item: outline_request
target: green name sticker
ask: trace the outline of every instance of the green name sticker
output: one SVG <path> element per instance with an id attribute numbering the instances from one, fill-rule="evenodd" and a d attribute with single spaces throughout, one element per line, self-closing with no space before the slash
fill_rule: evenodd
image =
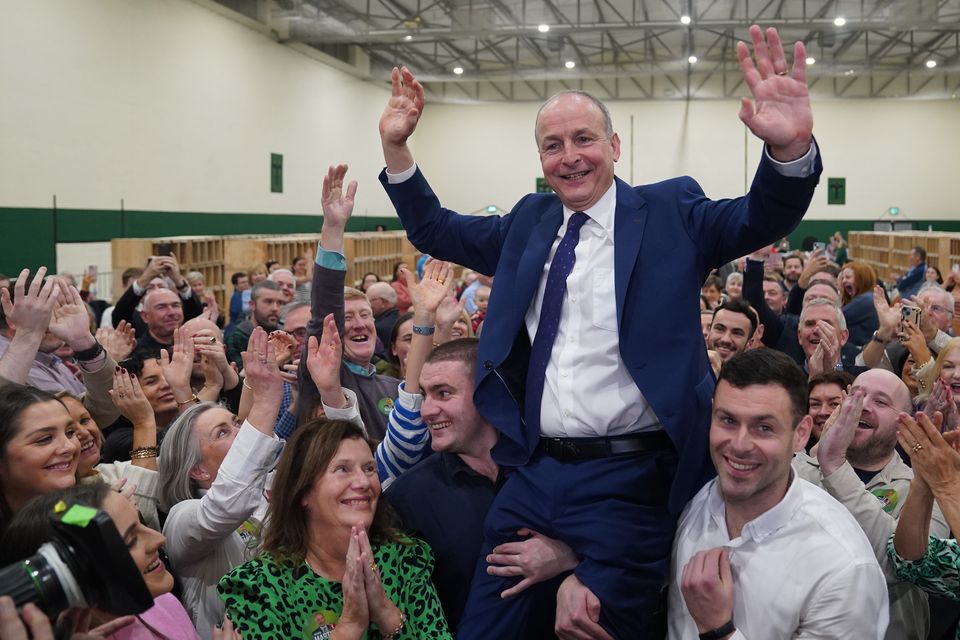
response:
<path id="1" fill-rule="evenodd" d="M 97 510 L 93 508 L 80 505 L 72 505 L 62 517 L 61 521 L 66 524 L 79 527 L 86 527 L 89 523 L 97 514 Z"/>

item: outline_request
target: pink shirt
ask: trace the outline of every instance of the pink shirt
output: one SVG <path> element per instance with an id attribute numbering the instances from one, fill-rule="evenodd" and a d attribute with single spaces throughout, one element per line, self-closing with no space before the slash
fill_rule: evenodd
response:
<path id="1" fill-rule="evenodd" d="M 173 595 L 168 593 L 154 598 L 154 606 L 138 616 L 134 622 L 110 635 L 108 640 L 157 640 L 157 635 L 150 630 L 146 625 L 151 627 L 168 638 L 179 640 L 201 640 L 182 604 Z"/>

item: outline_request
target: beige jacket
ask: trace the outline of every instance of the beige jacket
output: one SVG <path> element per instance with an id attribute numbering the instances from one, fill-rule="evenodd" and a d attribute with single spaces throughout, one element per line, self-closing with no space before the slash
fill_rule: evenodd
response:
<path id="1" fill-rule="evenodd" d="M 865 486 L 849 463 L 845 463 L 827 478 L 823 477 L 817 460 L 801 451 L 793 459 L 793 468 L 800 477 L 822 488 L 847 508 L 864 530 L 873 548 L 878 561 L 887 578 L 890 603 L 890 621 L 885 638 L 889 640 L 926 640 L 929 629 L 929 608 L 926 595 L 918 588 L 897 579 L 890 566 L 886 550 L 887 542 L 896 529 L 897 522 L 913 478 L 913 472 L 895 452 L 889 463 Z M 930 535 L 944 538 L 949 536 L 949 529 L 939 508 L 935 506 L 931 522 Z"/>

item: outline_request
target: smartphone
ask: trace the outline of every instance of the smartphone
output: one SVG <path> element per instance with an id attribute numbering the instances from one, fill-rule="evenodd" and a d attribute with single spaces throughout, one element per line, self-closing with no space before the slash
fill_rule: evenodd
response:
<path id="1" fill-rule="evenodd" d="M 98 273 L 98 268 L 96 264 L 92 264 L 88 266 L 87 273 L 92 279 L 96 280 Z"/>
<path id="2" fill-rule="evenodd" d="M 960 273 L 960 264 L 953 264 L 951 268 L 951 269 L 953 273 Z"/>
<path id="3" fill-rule="evenodd" d="M 825 250 L 826 247 L 826 243 L 822 242 L 814 242 L 813 245 L 813 251 L 821 251 Z"/>
<path id="4" fill-rule="evenodd" d="M 909 321 L 913 322 L 919 329 L 922 315 L 922 310 L 918 307 L 906 305 L 901 305 L 901 320 L 900 327 L 901 339 L 903 339 L 903 335 L 906 329 L 907 323 Z"/>
<path id="5" fill-rule="evenodd" d="M 169 243 L 161 243 L 158 247 L 157 256 L 170 256 L 172 252 L 172 245 Z"/>

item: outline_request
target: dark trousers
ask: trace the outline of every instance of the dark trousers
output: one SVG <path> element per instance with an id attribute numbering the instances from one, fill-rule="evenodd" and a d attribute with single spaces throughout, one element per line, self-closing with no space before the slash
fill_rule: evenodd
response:
<path id="1" fill-rule="evenodd" d="M 676 468 L 676 453 L 662 451 L 570 462 L 563 462 L 538 452 L 527 465 L 511 473 L 493 503 L 484 525 L 484 544 L 472 581 L 470 595 L 457 632 L 457 640 L 530 638 L 526 631 L 533 603 L 548 589 L 557 590 L 557 581 L 547 581 L 505 601 L 499 595 L 519 579 L 487 575 L 485 557 L 496 545 L 518 539 L 516 532 L 524 526 L 569 545 L 581 560 L 574 572 L 580 581 L 598 597 L 602 605 L 600 624 L 616 639 L 664 638 L 666 609 L 664 594 L 677 518 L 667 510 L 667 500 Z"/>

